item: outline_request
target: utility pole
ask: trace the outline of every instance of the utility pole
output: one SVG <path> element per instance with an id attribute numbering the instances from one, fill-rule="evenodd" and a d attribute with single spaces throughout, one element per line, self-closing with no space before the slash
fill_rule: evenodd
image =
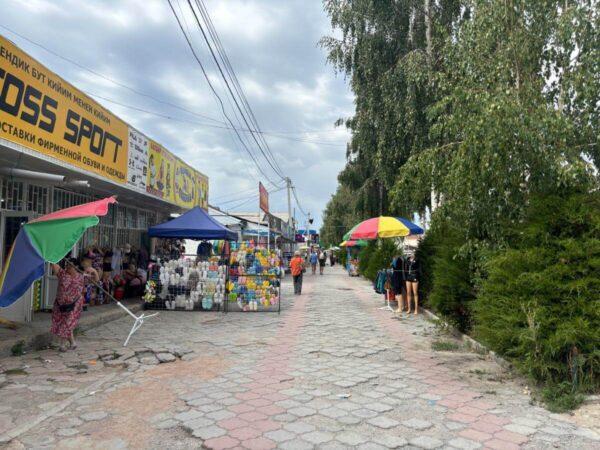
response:
<path id="1" fill-rule="evenodd" d="M 288 225 L 292 226 L 293 222 L 292 220 L 291 207 L 291 189 L 292 185 L 291 180 L 288 176 L 286 179 L 287 191 L 288 215 Z"/>

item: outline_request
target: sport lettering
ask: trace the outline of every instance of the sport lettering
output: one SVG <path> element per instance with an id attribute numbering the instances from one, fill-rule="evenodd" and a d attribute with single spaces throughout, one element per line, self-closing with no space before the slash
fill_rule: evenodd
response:
<path id="1" fill-rule="evenodd" d="M 31 85 L 27 85 L 19 78 L 15 75 L 0 68 L 0 110 L 1 110 L 30 124 L 50 133 L 53 132 L 56 124 L 56 112 L 58 105 L 57 101 L 46 95 L 42 95 L 42 93 Z"/>

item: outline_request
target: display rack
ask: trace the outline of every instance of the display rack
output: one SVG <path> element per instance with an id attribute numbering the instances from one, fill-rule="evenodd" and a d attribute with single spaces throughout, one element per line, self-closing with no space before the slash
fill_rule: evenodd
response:
<path id="1" fill-rule="evenodd" d="M 230 275 L 229 277 L 227 301 L 225 303 L 226 312 L 281 312 L 281 278 L 276 274 L 268 274 L 258 274 Z M 259 298 L 256 294 L 256 290 L 252 286 L 262 286 L 261 291 L 267 290 L 271 295 L 264 295 L 261 293 Z M 240 278 L 252 281 L 240 285 Z M 268 287 L 263 284 L 265 281 L 269 283 Z M 230 288 L 231 285 L 236 287 Z"/>
<path id="2" fill-rule="evenodd" d="M 195 255 L 185 255 L 183 259 L 164 261 L 154 266 L 150 274 L 144 297 L 146 310 L 196 311 L 225 311 L 226 288 L 229 270 L 228 257 L 211 257 L 209 261 L 198 261 Z"/>

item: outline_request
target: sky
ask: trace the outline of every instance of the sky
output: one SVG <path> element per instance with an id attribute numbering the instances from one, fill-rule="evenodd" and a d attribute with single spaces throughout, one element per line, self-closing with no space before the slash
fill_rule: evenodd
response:
<path id="1" fill-rule="evenodd" d="M 208 126 L 222 124 L 202 118 L 198 114 L 224 121 L 220 108 L 186 42 L 166 0 L 0 0 L 0 33 L 134 127 L 161 144 L 210 178 L 209 202 L 228 211 L 256 211 L 259 200 L 249 198 L 256 193 L 259 180 L 266 184 L 266 177 L 259 172 L 231 130 Z M 337 119 L 352 116 L 353 98 L 345 80 L 326 63 L 326 52 L 318 46 L 318 39 L 333 32 L 320 0 L 205 0 L 206 6 L 237 76 L 262 130 L 276 135 L 264 135 L 284 175 L 289 176 L 296 187 L 301 208 L 315 218 L 314 229 L 321 225 L 321 214 L 337 184 L 337 175 L 344 165 L 349 131 L 334 124 Z M 233 118 L 233 110 L 210 54 L 185 0 L 171 0 L 191 32 L 192 42 L 214 85 L 225 104 L 229 116 Z M 287 192 L 270 187 L 270 211 L 287 211 Z M 251 149 L 272 181 L 282 184 L 254 145 Z M 24 37 L 105 77 L 100 77 L 41 48 Z M 299 224 L 305 224 L 305 218 L 292 198 Z M 149 96 L 140 95 L 118 84 L 130 87 Z M 194 114 L 164 104 L 172 103 Z"/>

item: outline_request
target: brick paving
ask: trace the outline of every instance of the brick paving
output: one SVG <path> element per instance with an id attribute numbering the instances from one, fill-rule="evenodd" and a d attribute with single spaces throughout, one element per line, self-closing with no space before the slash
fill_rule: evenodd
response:
<path id="1" fill-rule="evenodd" d="M 422 316 L 394 320 L 389 312 L 377 310 L 383 303 L 364 280 L 350 278 L 341 270 L 328 268 L 324 277 L 307 275 L 302 296 L 292 297 L 290 284 L 285 283 L 282 315 L 249 313 L 214 314 L 167 312 L 143 326 L 125 351 L 119 345 L 131 324 L 126 317 L 88 331 L 76 351 L 59 354 L 50 349 L 0 361 L 0 439 L 7 448 L 204 448 L 288 449 L 483 448 L 505 449 L 518 448 L 600 448 L 599 431 L 579 426 L 570 415 L 556 415 L 532 404 L 520 381 L 511 379 L 497 364 L 478 354 L 466 352 L 434 352 L 430 342 L 446 337 Z"/>

